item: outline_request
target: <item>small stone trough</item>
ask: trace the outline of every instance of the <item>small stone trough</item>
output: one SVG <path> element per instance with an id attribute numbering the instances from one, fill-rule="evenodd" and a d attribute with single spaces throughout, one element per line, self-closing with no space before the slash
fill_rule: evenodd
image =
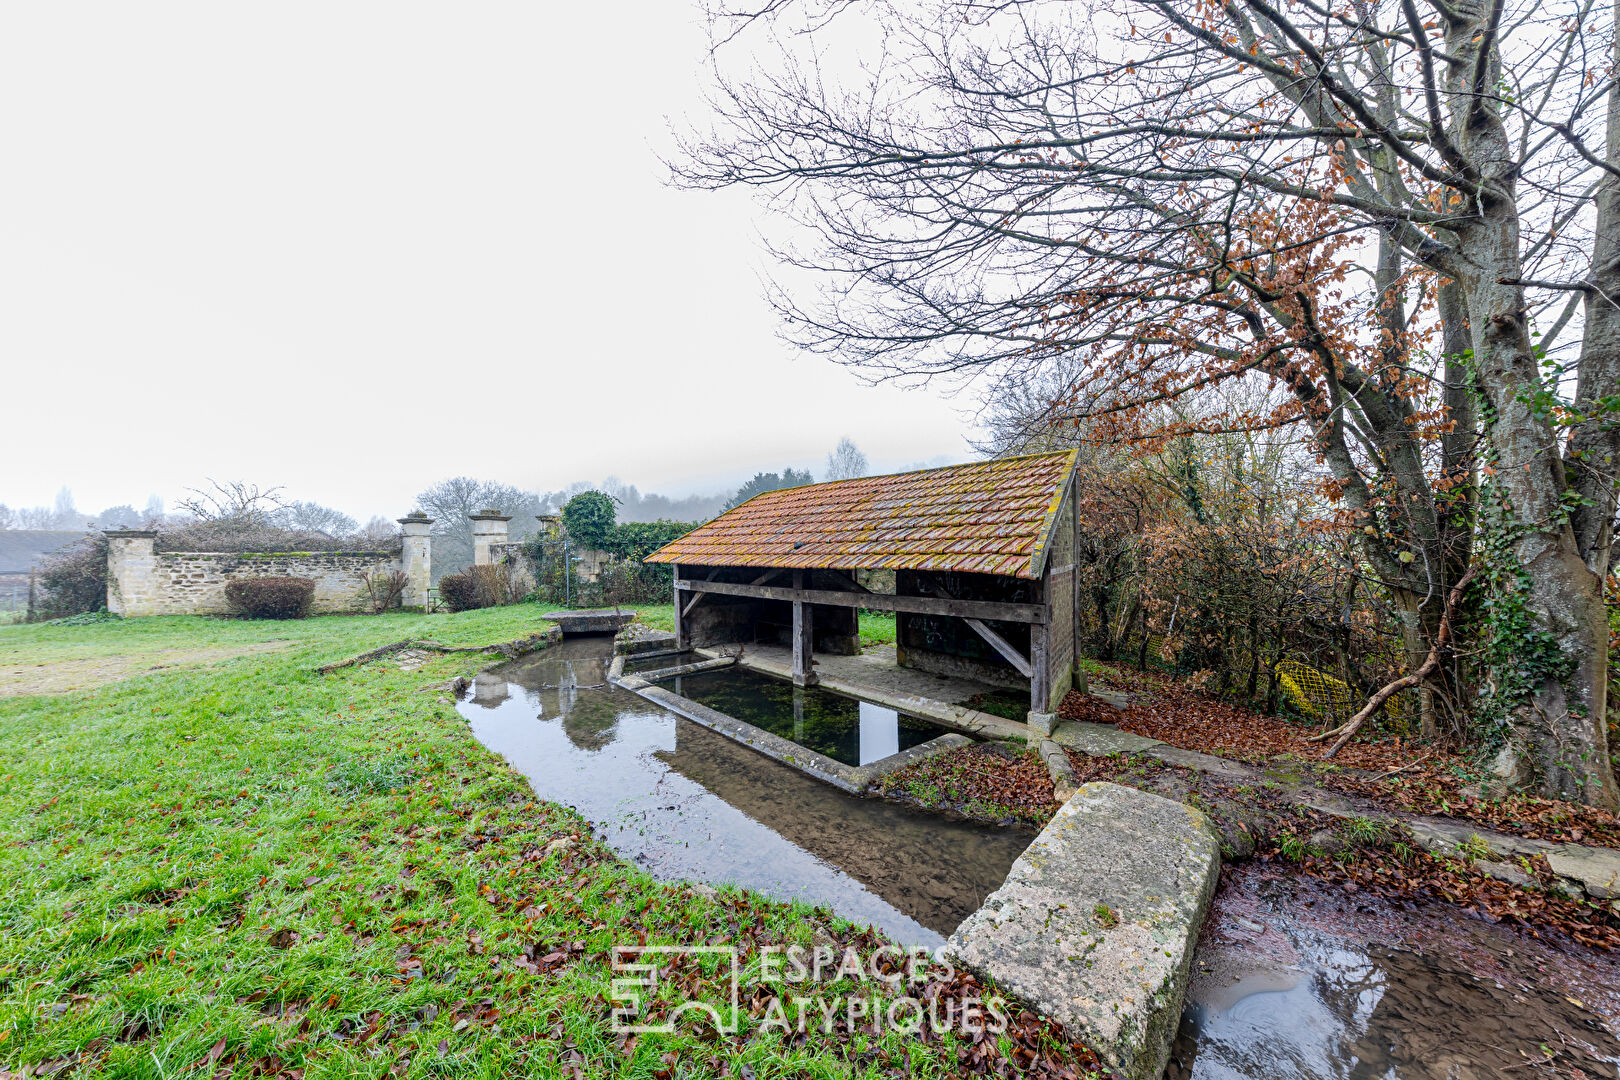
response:
<path id="1" fill-rule="evenodd" d="M 1212 823 L 1200 811 L 1152 794 L 1108 782 L 1083 784 L 1013 865 L 1004 884 L 958 927 L 946 947 L 949 961 L 994 981 L 1000 989 L 1055 1020 L 1097 1052 L 1104 1062 L 1130 1080 L 1156 1080 L 1164 1071 L 1180 1018 L 1195 946 L 1220 874 L 1219 837 Z"/>
<path id="2" fill-rule="evenodd" d="M 573 635 L 618 633 L 633 622 L 636 617 L 636 612 L 614 609 L 594 609 L 596 610 L 556 611 L 543 614 L 541 618 L 556 624 L 565 636 Z"/>

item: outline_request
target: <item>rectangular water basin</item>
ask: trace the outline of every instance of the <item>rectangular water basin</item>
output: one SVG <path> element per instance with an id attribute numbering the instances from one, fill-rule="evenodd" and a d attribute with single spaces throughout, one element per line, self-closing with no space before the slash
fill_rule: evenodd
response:
<path id="1" fill-rule="evenodd" d="M 740 667 L 728 668 L 673 678 L 660 683 L 679 695 L 849 766 L 865 766 L 946 734 L 946 730 L 920 718 L 814 687 L 805 688 Z"/>

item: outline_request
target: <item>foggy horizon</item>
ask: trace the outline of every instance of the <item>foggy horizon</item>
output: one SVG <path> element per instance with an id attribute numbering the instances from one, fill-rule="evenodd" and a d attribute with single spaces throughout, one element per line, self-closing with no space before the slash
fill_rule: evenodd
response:
<path id="1" fill-rule="evenodd" d="M 781 221 L 748 197 L 666 187 L 660 156 L 672 152 L 671 125 L 702 124 L 705 37 L 695 5 L 542 11 L 509 2 L 448 18 L 431 8 L 373 4 L 248 10 L 179 2 L 158 8 L 11 8 L 0 83 L 17 107 L 0 119 L 14 166 L 0 177 L 0 196 L 10 208 L 0 263 L 9 414 L 0 439 L 0 501 L 13 508 L 50 505 L 65 484 L 81 509 L 177 497 L 211 479 L 249 481 L 366 518 L 402 516 L 429 484 L 461 474 L 542 491 L 610 476 L 669 497 L 726 493 L 760 470 L 819 469 L 840 435 L 854 438 L 878 472 L 970 456 L 970 401 L 923 389 L 867 385 L 853 372 L 785 345 L 762 289 L 776 270 L 761 244 Z M 601 84 L 595 54 L 573 42 L 612 39 L 619 78 Z M 612 116 L 613 148 L 595 152 L 603 116 Z M 590 108 L 567 105 L 587 85 Z"/>

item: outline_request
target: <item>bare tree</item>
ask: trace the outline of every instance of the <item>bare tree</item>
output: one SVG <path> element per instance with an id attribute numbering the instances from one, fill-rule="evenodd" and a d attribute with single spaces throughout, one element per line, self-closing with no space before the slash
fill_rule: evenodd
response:
<path id="1" fill-rule="evenodd" d="M 134 527 L 141 523 L 142 518 L 132 505 L 126 503 L 107 507 L 95 516 L 94 521 L 98 528 L 113 528 Z"/>
<path id="2" fill-rule="evenodd" d="M 471 525 L 468 515 L 488 508 L 514 516 L 512 535 L 515 540 L 533 532 L 535 520 L 543 505 L 540 496 L 509 485 L 461 476 L 438 482 L 417 496 L 417 504 L 435 519 L 434 532 L 435 541 L 433 567 L 436 575 L 459 571 L 471 563 L 473 555 Z"/>
<path id="3" fill-rule="evenodd" d="M 691 138 L 678 173 L 689 185 L 767 187 L 809 227 L 815 242 L 779 249 L 788 264 L 826 272 L 819 302 L 776 293 L 794 339 L 886 377 L 977 377 L 1014 387 L 1062 370 L 1050 419 L 1086 423 L 1098 439 L 1155 440 L 1211 428 L 1210 420 L 1164 426 L 1152 406 L 1230 379 L 1270 379 L 1290 389 L 1288 405 L 1272 414 L 1220 416 L 1224 429 L 1306 424 L 1370 564 L 1406 618 L 1408 663 L 1416 669 L 1437 637 L 1447 595 L 1472 562 L 1481 506 L 1489 510 L 1492 591 L 1524 624 L 1499 641 L 1492 682 L 1517 735 L 1534 749 L 1544 793 L 1614 807 L 1618 800 L 1605 733 L 1608 627 L 1602 583 L 1610 565 L 1620 446 L 1620 95 L 1616 91 L 1614 13 L 1586 0 L 1353 0 L 1337 7 L 1314 0 L 1136 0 L 873 3 L 810 0 L 717 17 L 716 40 L 775 44 L 780 61 L 728 77 L 726 48 L 717 46 L 716 128 Z M 834 70 L 836 18 L 849 15 L 884 27 L 881 52 Z M 1426 694 L 1461 695 L 1459 686 L 1425 682 Z"/>
<path id="4" fill-rule="evenodd" d="M 826 481 L 849 479 L 864 476 L 869 472 L 869 464 L 866 457 L 848 436 L 843 436 L 827 457 Z"/>
<path id="5" fill-rule="evenodd" d="M 381 516 L 374 516 L 353 535 L 357 546 L 363 549 L 381 549 L 393 542 L 399 530 L 395 523 Z"/>
<path id="6" fill-rule="evenodd" d="M 359 527 L 355 519 L 335 509 L 311 501 L 295 501 L 281 505 L 271 515 L 273 522 L 280 527 L 303 531 L 319 532 L 332 537 L 346 536 L 356 533 Z"/>
<path id="7" fill-rule="evenodd" d="M 188 496 L 177 501 L 178 508 L 201 522 L 231 521 L 245 528 L 264 528 L 272 526 L 274 513 L 285 505 L 280 493 L 281 486 L 262 488 L 258 485 L 242 481 L 219 482 L 210 478 L 207 488 L 188 488 Z"/>

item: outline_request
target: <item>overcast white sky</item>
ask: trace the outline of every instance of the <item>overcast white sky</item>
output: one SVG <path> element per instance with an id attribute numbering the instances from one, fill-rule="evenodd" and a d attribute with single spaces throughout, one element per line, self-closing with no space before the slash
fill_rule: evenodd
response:
<path id="1" fill-rule="evenodd" d="M 654 0 L 607 4 L 355 2 L 11 3 L 0 7 L 0 396 L 0 503 L 45 504 L 67 483 L 86 512 L 158 493 L 168 501 L 208 476 L 285 485 L 289 496 L 326 502 L 359 517 L 403 514 L 426 484 L 461 472 L 542 490 L 610 475 L 669 495 L 722 489 L 761 468 L 820 467 L 839 435 L 849 434 L 881 470 L 968 452 L 963 402 L 896 388 L 868 388 L 840 367 L 794 353 L 777 339 L 758 279 L 772 270 L 756 242 L 761 210 L 744 195 L 679 192 L 660 186 L 666 122 L 701 110 L 703 38 L 694 2 Z"/>

